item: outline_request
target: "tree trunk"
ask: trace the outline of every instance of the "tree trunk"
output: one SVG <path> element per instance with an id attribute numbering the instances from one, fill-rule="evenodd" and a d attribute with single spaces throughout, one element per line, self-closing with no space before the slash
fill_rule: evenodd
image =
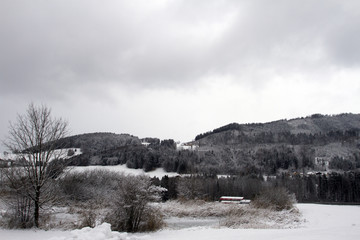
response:
<path id="1" fill-rule="evenodd" d="M 36 190 L 35 196 L 34 207 L 34 219 L 35 227 L 38 228 L 39 228 L 39 217 L 40 201 L 40 187 L 38 186 Z"/>

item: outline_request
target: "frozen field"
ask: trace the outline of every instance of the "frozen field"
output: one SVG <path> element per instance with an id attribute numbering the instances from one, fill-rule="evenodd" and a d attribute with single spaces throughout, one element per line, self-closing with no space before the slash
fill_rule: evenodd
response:
<path id="1" fill-rule="evenodd" d="M 15 230 L 0 230 L 0 240 L 18 240 L 22 239 L 31 240 L 40 240 L 45 239 L 60 240 L 81 239 L 102 240 L 106 239 L 147 240 L 188 240 L 192 239 L 201 240 L 213 240 L 217 239 L 236 240 L 241 239 L 252 240 L 275 239 L 304 239 L 309 240 L 316 239 L 337 240 L 342 239 L 351 240 L 360 239 L 360 206 L 347 206 L 327 205 L 305 204 L 298 204 L 297 206 L 303 215 L 305 221 L 299 228 L 291 229 L 238 229 L 218 228 L 203 226 L 191 227 L 175 230 L 166 229 L 153 233 L 130 234 L 113 232 L 109 231 L 109 226 L 105 224 L 101 225 L 94 229 L 87 228 L 79 230 L 69 231 Z"/>

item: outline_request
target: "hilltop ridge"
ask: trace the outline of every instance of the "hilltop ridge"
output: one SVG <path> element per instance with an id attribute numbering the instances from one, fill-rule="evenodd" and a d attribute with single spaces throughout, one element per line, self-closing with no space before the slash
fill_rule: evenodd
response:
<path id="1" fill-rule="evenodd" d="M 220 127 L 208 132 L 200 134 L 195 137 L 195 140 L 199 140 L 213 134 L 231 130 L 235 130 L 247 133 L 252 132 L 250 133 L 269 132 L 275 133 L 284 132 L 289 132 L 292 134 L 304 133 L 305 134 L 313 134 L 322 133 L 351 130 L 352 129 L 360 129 L 360 114 L 344 113 L 345 114 L 331 115 L 314 114 L 307 117 L 297 118 L 286 120 L 286 119 L 274 121 L 266 123 L 249 123 L 245 124 L 233 123 Z"/>
<path id="2" fill-rule="evenodd" d="M 72 136 L 62 139 L 58 143 L 59 148 L 81 148 L 82 154 L 68 160 L 70 165 L 86 166 L 91 165 L 111 165 L 126 164 L 129 168 L 142 169 L 149 171 L 161 167 L 168 172 L 206 174 L 206 175 L 223 174 L 245 175 L 250 174 L 276 174 L 280 172 L 339 171 L 354 171 L 360 168 L 360 114 L 348 114 L 329 115 L 314 114 L 304 118 L 286 119 L 265 123 L 256 123 L 244 124 L 232 123 L 202 134 L 197 135 L 195 140 L 187 143 L 180 148 L 173 139 L 162 140 L 155 138 L 141 138 L 127 134 L 103 133 L 91 133 Z"/>

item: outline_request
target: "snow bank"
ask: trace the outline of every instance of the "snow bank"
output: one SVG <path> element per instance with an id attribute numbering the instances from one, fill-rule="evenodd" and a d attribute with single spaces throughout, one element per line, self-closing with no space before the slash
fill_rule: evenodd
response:
<path id="1" fill-rule="evenodd" d="M 48 240 L 55 236 L 68 236 L 70 232 L 64 231 L 59 231 L 53 230 L 49 231 L 28 229 L 24 230 L 16 230 L 0 229 L 0 239 L 3 240 Z M 64 238 L 60 238 L 58 239 L 62 239 Z"/>
<path id="2" fill-rule="evenodd" d="M 78 230 L 75 230 L 71 231 L 70 236 L 66 237 L 54 237 L 49 240 L 128 240 L 132 239 L 127 237 L 127 233 L 121 233 L 113 231 L 111 231 L 111 225 L 107 223 L 104 223 L 94 228 L 86 227 L 82 229 Z"/>

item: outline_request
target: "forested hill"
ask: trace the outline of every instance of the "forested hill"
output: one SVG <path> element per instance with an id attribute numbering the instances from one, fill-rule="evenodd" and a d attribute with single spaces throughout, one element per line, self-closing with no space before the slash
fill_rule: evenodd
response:
<path id="1" fill-rule="evenodd" d="M 213 139 L 213 144 L 222 144 L 216 141 L 217 137 L 212 135 L 217 135 L 226 134 L 230 132 L 237 133 L 244 136 L 257 136 L 254 140 L 258 142 L 275 141 L 277 140 L 276 136 L 281 135 L 293 135 L 293 138 L 297 136 L 300 137 L 305 135 L 309 136 L 314 135 L 351 134 L 360 131 L 360 114 L 350 114 L 328 115 L 314 114 L 305 118 L 299 118 L 288 120 L 280 120 L 267 123 L 256 123 L 244 124 L 232 123 L 202 134 L 197 135 L 195 140 L 198 141 L 211 136 L 213 137 L 207 139 Z M 235 139 L 228 140 L 237 142 Z M 244 142 L 241 139 L 240 142 Z"/>
<path id="2" fill-rule="evenodd" d="M 70 165 L 78 165 L 82 166 L 95 165 L 112 165 L 125 164 L 130 168 L 142 168 L 146 171 L 149 171 L 159 167 L 164 167 L 170 161 L 172 164 L 174 156 L 177 156 L 176 145 L 173 139 L 167 140 L 161 140 L 157 138 L 145 138 L 143 139 L 127 134 L 103 133 L 90 133 L 72 136 L 61 139 L 58 143 L 58 148 L 81 148 L 83 154 L 75 156 L 69 160 L 68 159 Z M 178 171 L 178 167 L 172 167 L 167 168 L 168 171 Z"/>
<path id="3" fill-rule="evenodd" d="M 287 187 L 290 191 L 295 193 L 299 201 L 359 202 L 360 152 L 360 114 L 342 114 L 333 116 L 316 114 L 308 117 L 286 120 L 282 120 L 260 124 L 239 124 L 235 123 L 224 126 L 207 133 L 198 135 L 195 140 L 178 147 L 174 140 L 162 140 L 155 138 L 142 139 L 126 134 L 99 133 L 78 135 L 63 139 L 61 145 L 69 147 L 80 147 L 83 154 L 75 156 L 67 161 L 69 165 L 112 165 L 125 164 L 130 168 L 141 168 L 147 172 L 161 167 L 168 172 L 175 172 L 195 175 L 191 181 L 197 181 L 197 186 L 202 186 L 203 192 L 198 196 L 216 196 L 205 191 L 218 191 L 220 186 L 227 191 L 223 194 L 232 194 L 245 186 L 252 191 L 258 187 L 259 181 L 265 180 L 274 184 Z M 172 193 L 176 192 L 176 178 L 171 180 L 165 180 L 173 189 Z M 218 180 L 215 175 L 226 175 L 231 177 Z M 193 188 L 194 182 L 188 185 Z"/>
<path id="4" fill-rule="evenodd" d="M 126 134 L 100 133 L 77 135 L 63 139 L 59 144 L 65 147 L 77 147 L 82 149 L 83 154 L 72 158 L 70 165 L 108 165 L 125 164 L 131 168 L 143 168 L 146 172 L 162 166 L 168 172 L 189 173 L 198 173 L 210 175 L 219 174 L 276 174 L 280 172 L 336 171 L 351 171 L 360 169 L 360 114 L 323 115 L 316 114 L 308 117 L 286 120 L 282 120 L 260 124 L 230 124 L 207 133 L 198 135 L 195 140 L 178 149 L 174 140 L 161 140 L 157 138 L 150 138 L 142 139 Z"/>
<path id="5" fill-rule="evenodd" d="M 137 137 L 127 134 L 119 134 L 103 132 L 97 133 L 89 133 L 77 135 L 72 136 L 64 138 L 58 141 L 59 148 L 81 148 L 83 152 L 88 153 L 94 153 L 115 148 L 122 146 L 131 145 L 137 145 L 141 144 L 141 140 Z"/>
<path id="6" fill-rule="evenodd" d="M 207 155 L 205 162 L 214 164 L 214 160 L 209 161 L 211 154 L 218 162 L 222 162 L 221 171 L 226 172 L 243 172 L 247 173 L 260 172 L 264 172 L 268 174 L 275 174 L 281 171 L 322 171 L 335 170 L 344 171 L 360 169 L 360 114 L 355 114 L 325 115 L 315 114 L 309 117 L 286 120 L 282 120 L 261 124 L 240 124 L 234 123 L 218 128 L 214 130 L 197 136 L 196 141 L 199 146 L 198 151 Z"/>

